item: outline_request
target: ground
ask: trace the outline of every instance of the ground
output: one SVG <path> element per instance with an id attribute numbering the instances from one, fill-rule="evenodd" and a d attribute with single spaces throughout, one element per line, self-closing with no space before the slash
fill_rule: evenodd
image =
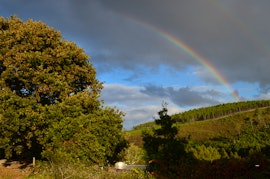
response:
<path id="1" fill-rule="evenodd" d="M 27 164 L 21 163 L 17 161 L 8 161 L 5 159 L 1 159 L 0 162 L 0 179 L 25 179 L 30 175 L 32 168 L 31 164 Z"/>

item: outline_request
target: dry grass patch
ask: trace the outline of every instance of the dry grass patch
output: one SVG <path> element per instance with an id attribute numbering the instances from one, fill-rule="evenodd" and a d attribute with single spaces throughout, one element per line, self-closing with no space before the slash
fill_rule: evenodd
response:
<path id="1" fill-rule="evenodd" d="M 3 159 L 1 160 L 0 161 L 0 178 L 3 179 L 24 179 L 28 178 L 28 177 L 31 173 L 31 167 L 28 165 L 23 164 L 17 161 L 14 161 L 10 162 L 4 159 Z"/>

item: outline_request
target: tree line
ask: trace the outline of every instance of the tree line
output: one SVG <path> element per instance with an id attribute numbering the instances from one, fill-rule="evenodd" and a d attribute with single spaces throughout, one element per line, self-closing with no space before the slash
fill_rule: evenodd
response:
<path id="1" fill-rule="evenodd" d="M 270 100 L 256 100 L 254 101 L 246 101 L 231 103 L 221 104 L 214 106 L 195 109 L 194 109 L 181 113 L 173 115 L 171 116 L 178 122 L 183 122 L 181 123 L 190 122 L 201 120 L 213 119 L 216 118 L 221 117 L 239 112 L 241 112 L 264 107 L 269 107 L 270 105 Z"/>

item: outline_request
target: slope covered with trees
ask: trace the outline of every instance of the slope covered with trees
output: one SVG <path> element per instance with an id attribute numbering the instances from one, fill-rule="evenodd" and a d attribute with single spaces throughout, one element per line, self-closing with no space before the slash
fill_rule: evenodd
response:
<path id="1" fill-rule="evenodd" d="M 224 118 L 227 116 L 244 113 L 249 111 L 253 111 L 257 109 L 264 108 L 270 108 L 270 100 L 258 100 L 256 101 L 244 101 L 240 102 L 230 103 L 221 104 L 213 106 L 199 108 L 193 109 L 176 114 L 173 114 L 171 117 L 175 120 L 176 120 L 177 124 L 182 123 L 188 123 L 198 121 L 213 119 Z M 151 128 L 156 124 L 153 122 L 148 122 L 133 127 L 133 131 L 132 129 L 131 132 L 135 133 L 140 131 L 147 128 Z"/>
<path id="2" fill-rule="evenodd" d="M 162 109 L 159 113 L 161 119 L 155 120 L 155 125 L 152 129 L 148 127 L 142 131 L 143 146 L 146 151 L 146 159 L 151 160 L 150 165 L 152 170 L 161 177 L 174 178 L 178 177 L 181 178 L 269 178 L 270 150 L 270 108 L 261 108 L 254 110 L 235 114 L 214 120 L 197 121 L 189 123 L 180 123 L 176 124 L 175 120 L 166 114 L 167 110 Z M 167 135 L 171 130 L 173 138 L 171 138 Z M 178 129 L 176 133 L 174 129 Z"/>
<path id="3" fill-rule="evenodd" d="M 182 113 L 176 114 L 172 116 L 177 122 L 191 122 L 200 120 L 204 120 L 217 118 L 222 117 L 236 113 L 265 107 L 270 107 L 270 100 L 260 100 L 256 101 L 245 101 L 241 102 L 231 103 L 222 104 L 214 106 L 201 108 L 195 109 L 190 110 Z"/>
<path id="4" fill-rule="evenodd" d="M 122 134 L 122 119 L 123 113 L 113 108 L 104 107 L 102 103 L 98 98 L 103 86 L 96 78 L 96 72 L 83 50 L 71 42 L 64 40 L 60 33 L 52 28 L 41 22 L 36 22 L 31 20 L 23 21 L 16 17 L 6 18 L 0 17 L 0 132 L 0 145 L 1 155 L 7 158 L 18 157 L 24 159 L 29 159 L 33 157 L 39 158 L 44 157 L 48 159 L 64 157 L 67 160 L 76 160 L 80 159 L 87 162 L 103 164 L 108 161 L 112 162 L 118 159 L 118 153 L 124 149 L 127 144 Z"/>

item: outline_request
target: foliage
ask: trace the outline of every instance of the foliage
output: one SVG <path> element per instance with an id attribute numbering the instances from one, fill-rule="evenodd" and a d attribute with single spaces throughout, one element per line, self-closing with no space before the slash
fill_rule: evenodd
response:
<path id="1" fill-rule="evenodd" d="M 194 159 L 189 159 L 189 161 L 193 167 L 191 172 L 189 172 L 189 168 L 185 166 L 178 165 L 178 171 L 183 171 L 177 174 L 179 177 L 188 178 L 191 176 L 195 178 L 269 178 L 269 167 L 267 167 L 270 162 L 270 154 L 269 150 L 270 142 L 270 130 L 268 125 L 254 125 L 252 129 L 250 124 L 250 120 L 246 120 L 246 127 L 242 129 L 240 134 L 233 137 L 227 138 L 222 138 L 208 139 L 201 141 L 189 141 L 186 147 L 186 152 L 191 153 Z M 252 119 L 255 121 L 257 119 Z"/>
<path id="2" fill-rule="evenodd" d="M 146 163 L 144 161 L 144 150 L 141 148 L 137 146 L 132 143 L 130 143 L 129 147 L 125 150 L 124 159 L 125 159 L 125 163 L 130 165 L 130 164 L 134 165 L 132 164 L 142 164 Z"/>
<path id="3" fill-rule="evenodd" d="M 182 131 L 175 136 L 175 139 L 179 140 L 184 137 L 188 142 L 184 144 L 185 151 L 178 159 L 173 168 L 167 161 L 167 163 L 159 160 L 152 160 L 153 163 L 158 165 L 150 165 L 158 176 L 162 176 L 162 174 L 166 174 L 168 179 L 170 177 L 187 178 L 269 178 L 270 148 L 270 118 L 269 107 L 254 108 L 250 110 L 233 113 L 229 116 L 225 116 L 212 120 L 197 121 L 189 123 L 174 123 L 173 126 L 177 126 L 178 130 Z M 166 137 L 158 136 L 155 131 L 163 128 L 154 124 L 152 130 L 149 130 L 149 124 L 145 130 L 147 131 L 142 134 L 143 140 L 156 146 L 168 143 L 161 141 Z M 164 156 L 162 152 L 162 147 L 150 148 L 149 146 L 148 153 L 153 155 L 147 155 L 148 159 L 160 159 Z M 136 128 L 136 136 L 139 130 L 143 130 L 144 125 L 141 125 L 142 128 Z M 169 154 L 174 152 L 174 149 L 165 151 Z M 174 176 L 170 171 L 175 171 Z M 128 134 L 133 135 L 132 131 Z M 254 104 L 258 104 L 261 102 L 256 102 Z M 247 103 L 252 104 L 252 102 Z"/>
<path id="4" fill-rule="evenodd" d="M 144 131 L 143 135 L 144 147 L 146 154 L 146 160 L 150 161 L 153 163 L 160 165 L 156 167 L 154 166 L 149 169 L 159 173 L 159 175 L 168 176 L 172 176 L 176 173 L 175 168 L 179 161 L 182 156 L 186 155 L 184 148 L 184 140 L 178 139 L 176 137 L 178 131 L 176 127 L 174 126 L 175 122 L 167 113 L 167 107 L 163 106 L 162 110 L 158 112 L 159 116 L 159 119 L 155 119 L 155 123 L 161 127 L 155 129 L 154 127 L 152 131 Z"/>
<path id="5" fill-rule="evenodd" d="M 124 131 L 124 135 L 127 141 L 131 144 L 131 143 L 141 148 L 143 148 L 143 144 L 142 139 L 141 131 L 137 131 L 139 132 L 135 131 L 134 134 L 132 130 L 132 132 L 130 131 Z"/>
<path id="6" fill-rule="evenodd" d="M 215 162 L 210 162 L 200 161 L 196 166 L 196 170 L 190 175 L 194 178 L 269 178 L 269 161 L 268 161 L 264 159 L 260 155 L 256 154 L 256 155 L 249 157 L 249 158 L 235 159 L 234 158 L 225 160 L 224 159 L 213 161 Z M 257 163 L 252 163 L 252 166 L 250 160 L 250 159 L 256 156 L 258 159 L 262 159 L 260 164 L 258 168 L 257 166 L 253 165 Z"/>
<path id="7" fill-rule="evenodd" d="M 149 172 L 145 172 L 139 169 L 133 169 L 128 171 L 118 172 L 113 168 L 109 166 L 101 167 L 97 165 L 92 166 L 88 166 L 83 163 L 76 162 L 72 162 L 64 161 L 65 160 L 57 162 L 50 162 L 46 161 L 40 162 L 39 160 L 37 166 L 35 169 L 32 173 L 32 174 L 27 178 L 32 179 L 59 178 L 83 179 L 89 178 L 100 179 L 112 179 L 110 178 L 117 179 L 152 179 L 154 178 Z"/>
<path id="8" fill-rule="evenodd" d="M 48 158 L 60 157 L 60 159 L 67 158 L 71 160 L 81 159 L 91 163 L 98 163 L 103 164 L 108 160 L 111 162 L 118 160 L 118 153 L 122 151 L 127 145 L 122 133 L 122 119 L 123 113 L 115 109 L 102 106 L 102 102 L 98 99 L 103 85 L 96 78 L 96 72 L 84 51 L 73 43 L 63 39 L 60 33 L 42 23 L 29 20 L 25 22 L 15 16 L 5 19 L 0 17 L 0 73 L 1 77 L 0 82 L 0 149 L 3 149 L 6 157 L 9 158 L 13 157 L 30 158 L 34 156 L 38 158 L 42 155 Z"/>
<path id="9" fill-rule="evenodd" d="M 51 127 L 46 132 L 46 136 L 44 146 L 46 150 L 42 154 L 50 158 L 60 157 L 64 158 L 68 157 L 71 159 L 82 159 L 91 163 L 105 164 L 105 161 L 113 162 L 118 160 L 118 153 L 127 146 L 127 144 L 122 134 L 122 127 L 121 123 L 122 121 L 121 117 L 122 113 L 114 109 L 109 108 L 105 108 L 102 110 L 97 110 L 90 113 L 84 109 L 89 109 L 91 104 L 87 98 L 87 93 L 79 93 L 81 94 L 74 95 L 64 102 L 58 105 L 49 106 L 51 107 L 45 115 L 46 119 L 51 119 Z M 61 115 L 65 113 L 65 117 Z"/>
<path id="10" fill-rule="evenodd" d="M 153 122 L 147 122 L 143 124 L 140 124 L 136 126 L 133 127 L 132 131 L 141 130 L 143 129 L 144 130 L 148 128 L 149 129 L 151 129 L 154 125 L 155 127 L 155 123 Z"/>
<path id="11" fill-rule="evenodd" d="M 221 156 L 217 149 L 213 147 L 209 146 L 210 147 L 206 147 L 205 145 L 198 145 L 194 148 L 190 148 L 192 149 L 190 150 L 193 154 L 195 159 L 201 159 L 207 161 L 213 162 L 213 161 L 221 158 Z"/>

